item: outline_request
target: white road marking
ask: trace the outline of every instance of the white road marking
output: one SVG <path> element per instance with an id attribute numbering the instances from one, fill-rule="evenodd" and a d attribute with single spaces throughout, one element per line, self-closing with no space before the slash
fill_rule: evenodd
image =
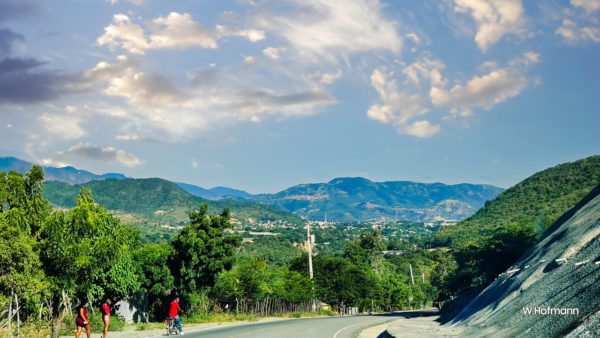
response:
<path id="1" fill-rule="evenodd" d="M 372 322 L 377 320 L 377 318 L 367 321 L 354 324 L 347 326 L 339 330 L 334 334 L 333 338 L 337 338 L 340 333 L 345 330 L 355 326 Z"/>

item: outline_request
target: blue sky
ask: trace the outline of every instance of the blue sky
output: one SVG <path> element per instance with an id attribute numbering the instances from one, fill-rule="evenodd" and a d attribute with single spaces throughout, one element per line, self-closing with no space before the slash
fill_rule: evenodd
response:
<path id="1" fill-rule="evenodd" d="M 273 192 L 298 183 L 326 181 L 338 176 L 361 176 L 376 180 L 401 180 L 485 183 L 508 187 L 535 172 L 557 164 L 600 153 L 598 130 L 600 123 L 600 0 L 541 1 L 497 0 L 379 1 L 269 0 L 206 1 L 112 0 L 17 1 L 0 0 L 0 156 L 13 156 L 48 165 L 71 165 L 96 172 L 121 172 L 134 177 L 159 177 L 206 186 L 230 186 L 254 192 Z"/>

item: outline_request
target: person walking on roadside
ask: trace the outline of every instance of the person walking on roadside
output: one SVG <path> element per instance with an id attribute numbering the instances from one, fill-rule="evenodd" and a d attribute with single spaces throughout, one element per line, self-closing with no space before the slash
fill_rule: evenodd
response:
<path id="1" fill-rule="evenodd" d="M 104 324 L 104 328 L 102 338 L 106 338 L 108 337 L 108 333 L 110 322 L 110 309 L 111 301 L 110 299 L 106 299 L 106 301 L 102 304 L 101 308 L 102 318 Z"/>
<path id="2" fill-rule="evenodd" d="M 179 303 L 179 297 L 177 297 L 170 303 L 169 316 L 169 317 L 173 318 L 174 321 L 178 328 L 179 335 L 184 335 L 181 322 L 179 315 L 180 306 Z"/>
<path id="3" fill-rule="evenodd" d="M 84 329 L 85 327 L 86 331 L 87 338 L 91 338 L 91 327 L 89 321 L 87 306 L 87 302 L 86 304 L 80 306 L 78 310 L 78 314 L 75 320 L 75 321 L 77 328 L 75 336 L 77 338 L 79 338 L 83 329 Z"/>

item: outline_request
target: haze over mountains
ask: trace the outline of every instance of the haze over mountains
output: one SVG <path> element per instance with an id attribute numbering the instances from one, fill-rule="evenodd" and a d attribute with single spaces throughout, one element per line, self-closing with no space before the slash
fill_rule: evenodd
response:
<path id="1" fill-rule="evenodd" d="M 48 181 L 56 181 L 72 184 L 87 184 L 101 191 L 121 192 L 114 195 L 108 194 L 105 199 L 114 199 L 114 201 L 104 201 L 111 210 L 119 206 L 119 199 L 124 198 L 130 188 L 135 187 L 131 194 L 139 194 L 142 186 L 146 193 L 159 194 L 171 193 L 179 187 L 182 191 L 177 192 L 178 200 L 185 201 L 185 207 L 189 207 L 191 201 L 233 199 L 229 203 L 249 202 L 267 206 L 311 220 L 356 221 L 387 219 L 415 221 L 450 220 L 454 221 L 463 219 L 471 215 L 487 202 L 497 196 L 503 189 L 489 185 L 473 184 L 464 184 L 448 185 L 440 183 L 421 183 L 405 181 L 374 182 L 364 178 L 336 178 L 326 183 L 300 184 L 274 194 L 265 194 L 253 195 L 241 190 L 224 187 L 217 187 L 209 189 L 186 183 L 174 183 L 165 188 L 168 181 L 147 179 L 130 179 L 121 174 L 108 174 L 100 175 L 70 167 L 57 168 L 44 166 Z M 67 203 L 57 202 L 70 200 L 75 190 L 65 185 L 51 183 L 49 191 L 53 193 L 50 200 L 60 206 L 68 207 Z M 24 174 L 30 167 L 31 163 L 14 158 L 0 158 L 0 171 L 15 170 Z M 145 206 L 140 206 L 144 214 L 149 212 Z M 168 203 L 169 208 L 178 208 L 172 203 Z M 131 208 L 121 208 L 117 209 L 130 212 Z M 180 194 L 190 195 L 184 198 Z M 161 197 L 155 196 L 153 201 Z"/>

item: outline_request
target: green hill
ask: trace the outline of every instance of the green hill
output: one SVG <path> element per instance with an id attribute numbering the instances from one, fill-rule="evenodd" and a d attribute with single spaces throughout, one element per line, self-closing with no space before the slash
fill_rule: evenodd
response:
<path id="1" fill-rule="evenodd" d="M 464 238 L 472 237 L 497 227 L 515 224 L 534 224 L 539 234 L 553 224 L 561 215 L 572 207 L 596 186 L 600 183 L 600 154 L 577 161 L 558 165 L 535 174 L 503 192 L 469 218 L 453 226 L 444 229 L 437 234 L 437 242 L 441 245 L 447 245 Z"/>
<path id="2" fill-rule="evenodd" d="M 87 183 L 78 185 L 71 185 L 62 182 L 50 181 L 45 183 L 45 196 L 54 205 L 58 207 L 69 208 L 74 206 L 75 198 L 81 187 L 91 188 L 95 201 L 99 204 L 115 212 L 118 217 L 131 224 L 170 227 L 185 225 L 188 221 L 187 212 L 198 207 L 203 203 L 207 204 L 211 212 L 221 212 L 223 208 L 231 209 L 232 223 L 246 225 L 271 222 L 282 224 L 298 225 L 303 224 L 303 220 L 292 214 L 273 209 L 269 207 L 230 200 L 211 201 L 189 194 L 172 182 L 157 178 L 149 179 L 110 179 L 99 181 L 91 181 Z"/>

